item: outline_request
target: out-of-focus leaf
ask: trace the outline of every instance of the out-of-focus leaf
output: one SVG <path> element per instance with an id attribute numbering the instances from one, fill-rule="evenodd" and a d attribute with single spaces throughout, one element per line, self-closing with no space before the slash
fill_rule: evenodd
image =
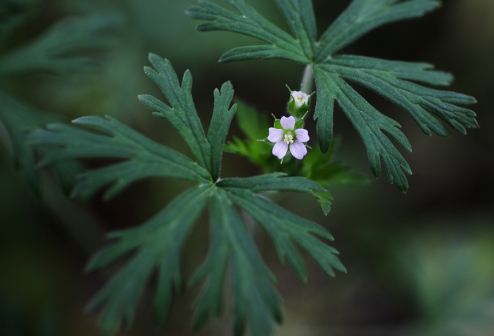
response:
<path id="1" fill-rule="evenodd" d="M 247 137 L 246 139 L 241 139 L 235 136 L 232 142 L 228 142 L 225 147 L 225 151 L 230 153 L 237 154 L 247 157 L 252 162 L 261 166 L 265 172 L 272 172 L 276 170 L 267 167 L 271 167 L 275 164 L 279 163 L 271 153 L 272 148 L 261 141 L 258 141 L 266 138 L 268 134 L 268 128 L 270 127 L 269 118 L 267 115 L 259 113 L 254 107 L 249 106 L 242 102 L 237 102 L 237 107 L 238 105 L 236 116 L 237 125 Z"/>
<path id="2" fill-rule="evenodd" d="M 36 156 L 26 137 L 26 133 L 44 125 L 46 123 L 56 121 L 55 117 L 46 115 L 25 104 L 4 92 L 0 91 L 0 123 L 2 123 L 7 133 L 6 138 L 8 141 L 7 145 L 10 147 L 14 160 L 15 167 L 22 173 L 28 184 L 32 192 L 36 195 L 40 195 L 41 191 L 39 170 L 36 166 Z M 69 193 L 75 183 L 75 177 L 82 169 L 81 165 L 72 160 L 68 160 L 53 165 L 52 170 L 56 179 L 59 181 L 65 193 Z M 41 150 L 40 154 L 48 154 L 48 152 Z"/>
<path id="3" fill-rule="evenodd" d="M 114 44 L 118 39 L 111 33 L 124 22 L 121 15 L 113 13 L 101 13 L 82 17 L 67 18 L 55 24 L 32 42 L 16 50 L 0 56 L 0 78 L 26 72 L 41 71 L 55 72 L 62 76 L 70 72 L 92 70 L 99 64 L 95 57 L 83 56 L 79 53 L 91 50 L 103 49 Z"/>
<path id="4" fill-rule="evenodd" d="M 32 13 L 38 0 L 2 0 L 0 3 L 0 46 L 11 35 L 13 31 L 27 19 Z"/>
<path id="5" fill-rule="evenodd" d="M 359 185 L 368 183 L 369 179 L 363 175 L 355 172 L 341 162 L 336 161 L 335 157 L 340 145 L 341 141 L 339 138 L 335 138 L 331 145 L 330 149 L 327 153 L 323 153 L 315 148 L 312 150 L 305 156 L 299 173 L 309 179 L 317 182 L 326 188 L 335 185 Z"/>

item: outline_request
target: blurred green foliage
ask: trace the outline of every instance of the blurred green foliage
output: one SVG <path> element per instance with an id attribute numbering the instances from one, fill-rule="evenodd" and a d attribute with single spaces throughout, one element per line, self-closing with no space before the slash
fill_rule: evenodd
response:
<path id="1" fill-rule="evenodd" d="M 96 49 L 107 48 L 115 42 L 115 37 L 107 33 L 115 29 L 122 21 L 122 16 L 111 13 L 90 15 L 79 18 L 69 18 L 61 20 L 56 23 L 39 37 L 18 48 L 0 54 L 0 79 L 9 78 L 23 73 L 50 72 L 69 77 L 77 72 L 93 70 L 97 63 L 93 56 L 80 56 L 81 52 L 86 52 Z M 13 97 L 8 92 L 0 91 L 0 120 L 6 132 L 5 142 L 12 152 L 16 168 L 24 174 L 30 188 L 36 195 L 40 195 L 40 187 L 39 174 L 34 152 L 25 139 L 26 133 L 58 119 L 57 117 L 44 114 Z M 28 15 L 30 2 L 12 1 L 1 4 L 2 26 L 0 38 L 4 41 L 12 32 Z M 53 167 L 53 172 L 65 192 L 69 192 L 73 185 L 75 175 L 81 170 L 80 165 L 75 162 L 68 161 Z"/>

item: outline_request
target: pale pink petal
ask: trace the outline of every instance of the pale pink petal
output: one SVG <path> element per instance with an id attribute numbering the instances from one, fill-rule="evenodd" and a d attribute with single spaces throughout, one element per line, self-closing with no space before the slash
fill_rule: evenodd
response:
<path id="1" fill-rule="evenodd" d="M 290 145 L 290 151 L 293 156 L 297 159 L 301 160 L 307 153 L 307 150 L 305 146 L 299 141 L 295 141 L 294 143 Z"/>
<path id="2" fill-rule="evenodd" d="M 284 131 L 281 129 L 277 129 L 272 127 L 270 128 L 269 129 L 269 135 L 267 139 L 271 142 L 276 143 L 282 140 L 283 134 Z"/>
<path id="3" fill-rule="evenodd" d="M 280 159 L 282 159 L 286 154 L 288 149 L 288 145 L 284 142 L 282 141 L 278 141 L 274 146 L 272 152 L 272 154 L 276 156 Z"/>
<path id="4" fill-rule="evenodd" d="M 299 91 L 292 91 L 291 94 L 297 108 L 300 108 L 303 104 L 308 105 L 309 95 L 306 94 L 306 93 Z"/>
<path id="5" fill-rule="evenodd" d="M 295 125 L 295 120 L 293 116 L 289 116 L 291 117 L 282 117 L 280 121 L 282 127 L 286 130 L 293 130 Z"/>
<path id="6" fill-rule="evenodd" d="M 304 129 L 297 129 L 296 131 L 295 129 L 296 139 L 301 142 L 305 142 L 309 141 L 308 131 Z"/>

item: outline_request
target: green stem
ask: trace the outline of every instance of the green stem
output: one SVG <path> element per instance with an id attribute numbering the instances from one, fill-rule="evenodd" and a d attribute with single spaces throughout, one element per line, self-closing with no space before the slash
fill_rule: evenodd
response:
<path id="1" fill-rule="evenodd" d="M 301 91 L 305 93 L 310 95 L 312 93 L 313 87 L 313 80 L 314 82 L 313 75 L 313 71 L 311 65 L 307 65 L 304 71 L 301 87 Z"/>

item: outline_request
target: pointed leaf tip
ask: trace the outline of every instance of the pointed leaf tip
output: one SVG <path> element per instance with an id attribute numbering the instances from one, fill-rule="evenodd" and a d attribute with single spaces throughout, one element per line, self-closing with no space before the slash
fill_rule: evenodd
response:
<path id="1" fill-rule="evenodd" d="M 162 59 L 159 55 L 151 52 L 149 52 L 148 55 L 148 59 L 150 60 L 154 58 L 158 58 Z"/>

